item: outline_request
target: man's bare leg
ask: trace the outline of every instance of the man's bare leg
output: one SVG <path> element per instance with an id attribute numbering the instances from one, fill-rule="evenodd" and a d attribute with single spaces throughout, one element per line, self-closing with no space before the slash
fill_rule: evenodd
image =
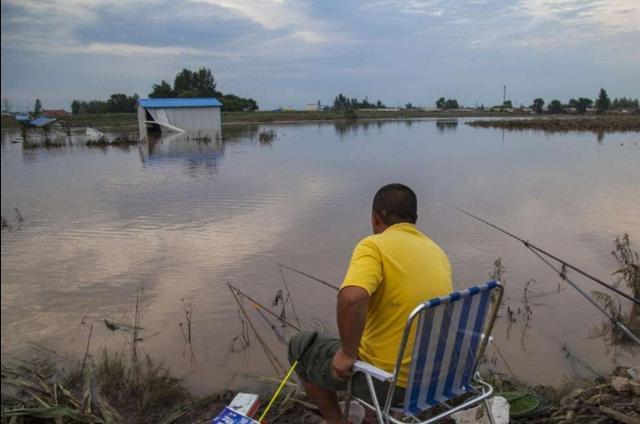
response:
<path id="1" fill-rule="evenodd" d="M 328 424 L 342 424 L 343 415 L 339 405 L 336 393 L 318 386 L 312 383 L 300 379 L 304 387 L 307 394 L 311 399 L 315 405 L 319 408 L 327 423 Z"/>

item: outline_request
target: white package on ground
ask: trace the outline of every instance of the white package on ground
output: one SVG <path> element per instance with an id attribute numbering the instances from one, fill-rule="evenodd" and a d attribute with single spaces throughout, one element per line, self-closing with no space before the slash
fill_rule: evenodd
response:
<path id="1" fill-rule="evenodd" d="M 483 403 L 475 407 L 455 413 L 451 416 L 456 424 L 490 424 L 490 422 L 484 403 Z M 495 396 L 488 401 L 491 409 L 495 424 L 509 424 L 509 405 L 506 399 L 500 396 Z"/>

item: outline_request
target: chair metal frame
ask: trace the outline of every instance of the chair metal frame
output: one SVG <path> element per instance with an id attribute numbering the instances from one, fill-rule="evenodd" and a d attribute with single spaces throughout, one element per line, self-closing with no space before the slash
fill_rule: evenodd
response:
<path id="1" fill-rule="evenodd" d="M 490 422 L 495 423 L 487 400 L 493 393 L 494 389 L 491 385 L 481 379 L 478 370 L 493 328 L 502 299 L 504 290 L 502 284 L 496 280 L 492 280 L 483 284 L 497 283 L 495 287 L 487 289 L 495 292 L 485 319 L 485 324 L 472 369 L 472 382 L 477 383 L 470 390 L 460 396 L 475 392 L 475 396 L 454 407 L 450 406 L 444 402 L 439 403 L 448 410 L 426 420 L 422 421 L 412 415 L 403 414 L 402 421 L 394 417 L 389 413 L 396 410 L 391 404 L 397 386 L 399 372 L 414 321 L 428 310 L 444 306 L 446 302 L 440 302 L 436 305 L 431 306 L 429 301 L 422 303 L 413 310 L 408 317 L 393 373 L 388 372 L 358 360 L 354 365 L 354 371 L 364 372 L 371 397 L 371 403 L 358 398 L 353 397 L 353 400 L 376 412 L 379 423 L 384 424 L 391 422 L 395 424 L 406 424 L 406 419 L 411 419 L 414 423 L 423 424 L 433 423 L 456 412 L 467 408 L 480 402 L 484 402 Z M 391 383 L 382 409 L 374 387 L 373 378 Z M 345 417 L 349 407 L 349 402 L 345 402 Z M 349 380 L 348 393 L 351 393 L 351 380 Z M 426 408 L 423 412 L 431 408 Z M 447 298 L 451 295 L 441 298 Z"/>

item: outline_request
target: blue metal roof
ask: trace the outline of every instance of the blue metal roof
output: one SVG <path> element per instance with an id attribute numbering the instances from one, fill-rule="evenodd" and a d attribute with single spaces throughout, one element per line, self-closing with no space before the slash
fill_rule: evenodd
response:
<path id="1" fill-rule="evenodd" d="M 173 108 L 196 107 L 222 107 L 222 103 L 215 98 L 153 98 L 149 99 L 141 99 L 137 102 L 143 107 L 148 108 Z"/>
<path id="2" fill-rule="evenodd" d="M 44 127 L 56 121 L 56 119 L 55 118 L 43 117 L 45 116 L 34 119 L 28 122 L 29 125 L 36 127 Z"/>

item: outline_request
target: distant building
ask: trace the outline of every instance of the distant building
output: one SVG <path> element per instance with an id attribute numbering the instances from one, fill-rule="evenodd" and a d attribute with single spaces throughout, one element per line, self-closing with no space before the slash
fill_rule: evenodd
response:
<path id="1" fill-rule="evenodd" d="M 323 107 L 320 100 L 319 100 L 315 103 L 310 103 L 306 105 L 305 109 L 308 111 L 319 111 L 323 110 Z"/>
<path id="2" fill-rule="evenodd" d="M 190 131 L 221 131 L 221 109 L 222 105 L 216 98 L 171 98 L 165 99 L 155 98 L 153 99 L 139 99 L 137 106 L 138 124 L 141 138 L 146 138 L 148 130 L 181 132 Z"/>
<path id="3" fill-rule="evenodd" d="M 71 114 L 63 109 L 43 109 L 41 115 L 47 117 L 54 118 L 67 117 L 71 115 Z"/>

